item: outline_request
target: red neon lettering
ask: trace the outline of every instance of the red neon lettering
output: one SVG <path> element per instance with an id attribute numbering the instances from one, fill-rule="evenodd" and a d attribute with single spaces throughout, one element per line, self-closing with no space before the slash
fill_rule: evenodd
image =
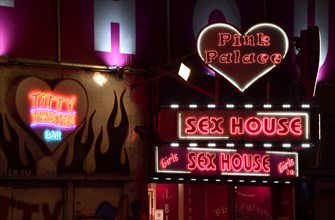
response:
<path id="1" fill-rule="evenodd" d="M 231 39 L 231 34 L 227 33 L 219 33 L 219 39 L 218 46 L 225 46 L 227 41 L 228 43 Z"/>
<path id="2" fill-rule="evenodd" d="M 74 98 L 70 98 L 66 99 L 67 103 L 67 107 L 68 111 L 72 111 L 73 109 L 73 105 L 76 99 Z"/>
<path id="3" fill-rule="evenodd" d="M 209 132 L 209 121 L 208 117 L 203 117 L 199 119 L 198 126 L 198 130 L 203 134 L 208 134 Z"/>
<path id="4" fill-rule="evenodd" d="M 218 58 L 217 62 L 224 64 L 229 64 L 233 63 L 236 64 L 240 63 L 247 64 L 252 64 L 256 63 L 261 64 L 271 63 L 276 65 L 281 63 L 282 59 L 282 55 L 279 53 L 268 54 L 264 53 L 258 54 L 252 53 L 248 53 L 241 55 L 241 50 L 234 50 L 233 53 L 225 53 L 219 54 L 218 50 L 204 50 L 205 56 L 204 60 L 206 64 L 211 63 Z M 233 38 L 230 33 L 218 33 L 218 46 L 221 47 L 226 46 L 228 42 L 233 41 L 231 43 L 232 47 L 243 47 L 241 46 L 248 47 L 265 47 L 270 46 L 271 38 L 263 33 L 257 33 L 254 35 L 246 35 L 242 36 L 239 34 L 233 34 Z"/>
<path id="5" fill-rule="evenodd" d="M 270 156 L 268 155 L 264 155 L 262 158 L 263 167 L 263 171 L 267 173 L 271 172 L 270 171 Z"/>
<path id="6" fill-rule="evenodd" d="M 240 118 L 234 117 L 233 116 L 230 120 L 230 128 L 231 134 L 243 134 L 244 132 L 244 122 L 243 118 L 239 117 Z"/>
<path id="7" fill-rule="evenodd" d="M 277 65 L 281 63 L 282 59 L 282 55 L 278 53 L 275 53 L 270 56 L 270 60 L 273 64 Z"/>
<path id="8" fill-rule="evenodd" d="M 255 40 L 253 35 L 246 35 L 244 36 L 243 37 L 243 45 L 251 46 L 255 46 Z"/>
<path id="9" fill-rule="evenodd" d="M 219 57 L 218 61 L 222 64 L 230 64 L 232 63 L 237 64 L 241 62 L 242 59 L 242 64 L 252 64 L 256 63 L 261 64 L 265 64 L 269 62 L 276 65 L 281 63 L 282 59 L 282 55 L 278 53 L 271 54 L 271 55 L 264 53 L 259 54 L 257 55 L 254 53 L 243 54 L 241 59 L 241 53 L 239 50 L 234 50 L 233 53 L 222 53 Z M 206 64 L 210 63 L 215 59 L 216 59 L 218 54 L 217 51 L 211 50 L 211 53 L 214 53 L 208 55 L 208 57 L 206 53 L 206 58 L 211 58 L 205 60 Z M 206 50 L 205 53 L 207 52 Z"/>
<path id="10" fill-rule="evenodd" d="M 289 130 L 288 125 L 288 119 L 286 118 L 281 118 L 279 119 L 278 120 L 278 128 L 277 133 L 280 135 L 284 135 L 288 134 Z"/>
<path id="11" fill-rule="evenodd" d="M 53 108 L 58 111 L 73 111 L 74 104 L 76 100 L 76 98 L 72 97 L 67 97 L 59 96 L 43 92 L 33 92 L 29 94 L 29 98 L 31 99 L 31 107 L 34 108 L 49 108 L 49 109 Z"/>
<path id="12" fill-rule="evenodd" d="M 188 160 L 187 169 L 190 170 L 197 170 L 195 169 L 202 171 L 215 171 L 216 169 L 215 161 L 216 155 L 215 153 L 201 152 L 197 153 L 193 152 L 189 152 L 191 153 L 188 153 Z"/>
<path id="13" fill-rule="evenodd" d="M 256 33 L 257 37 L 256 37 L 253 35 L 246 35 L 242 36 L 239 34 L 234 34 L 233 37 L 233 41 L 235 41 L 231 44 L 235 47 L 246 46 L 251 46 L 253 47 L 257 45 L 258 46 L 270 46 L 270 42 L 271 38 L 263 33 Z M 219 34 L 218 46 L 225 46 L 227 42 L 229 42 L 231 39 L 232 38 L 230 33 L 219 33 L 218 36 Z M 241 45 L 241 37 L 243 42 Z M 256 44 L 255 42 L 256 40 L 257 42 Z"/>
<path id="14" fill-rule="evenodd" d="M 205 50 L 205 63 L 207 64 L 212 63 L 212 60 L 216 59 L 217 55 L 218 57 L 218 52 L 214 50 Z"/>
<path id="15" fill-rule="evenodd" d="M 282 173 L 295 165 L 294 159 L 292 158 L 287 158 L 286 161 L 280 162 L 278 165 L 278 169 L 279 173 Z"/>
<path id="16" fill-rule="evenodd" d="M 257 33 L 257 46 L 270 46 L 270 37 L 266 35 L 263 34 L 265 33 Z"/>
<path id="17" fill-rule="evenodd" d="M 205 166 L 206 160 L 205 153 L 202 152 L 198 154 L 198 168 L 201 170 L 205 170 Z"/>
<path id="18" fill-rule="evenodd" d="M 262 123 L 260 119 L 255 117 L 251 117 L 253 118 L 248 118 L 245 123 L 245 130 L 250 134 L 255 135 L 261 132 L 262 128 Z"/>
<path id="19" fill-rule="evenodd" d="M 290 125 L 291 132 L 296 135 L 301 135 L 302 133 L 302 131 L 301 118 L 295 118 L 291 120 Z"/>
<path id="20" fill-rule="evenodd" d="M 265 117 L 264 118 L 252 117 L 246 119 L 239 117 L 240 118 L 235 117 L 231 117 L 230 122 L 230 133 L 233 135 L 243 135 L 245 130 L 249 135 L 257 135 L 262 132 L 267 135 L 275 135 L 276 133 L 279 135 L 286 135 L 291 132 L 293 135 L 302 135 L 302 119 L 297 117 L 291 119 L 287 118 L 283 118 Z"/>
<path id="21" fill-rule="evenodd" d="M 264 133 L 268 135 L 272 135 L 275 134 L 276 130 L 276 119 L 272 117 L 273 118 L 264 117 L 263 120 L 263 127 Z"/>
<path id="22" fill-rule="evenodd" d="M 252 171 L 253 167 L 253 155 L 251 154 L 243 154 L 242 156 L 244 160 L 244 165 L 243 170 L 247 172 L 248 172 Z"/>
<path id="23" fill-rule="evenodd" d="M 225 153 L 221 153 L 220 156 L 220 166 L 222 171 L 229 171 L 231 170 L 230 155 Z"/>
<path id="24" fill-rule="evenodd" d="M 254 156 L 254 169 L 253 167 L 254 172 L 260 172 L 261 170 L 261 155 L 257 154 Z"/>
<path id="25" fill-rule="evenodd" d="M 190 134 L 191 134 L 195 133 L 197 128 L 196 127 L 195 122 L 196 124 L 196 118 L 194 117 L 189 117 L 185 119 L 186 124 L 185 133 Z"/>
<path id="26" fill-rule="evenodd" d="M 48 111 L 35 111 L 30 113 L 31 123 L 32 124 L 51 124 L 56 125 L 61 127 L 64 126 L 64 127 L 71 126 L 75 126 L 76 124 L 76 113 L 69 114 L 65 114 Z"/>
<path id="27" fill-rule="evenodd" d="M 207 170 L 211 170 L 215 171 L 216 169 L 216 167 L 214 159 L 216 158 L 216 154 L 214 153 L 206 153 L 208 160 L 209 158 L 207 166 Z"/>
<path id="28" fill-rule="evenodd" d="M 224 128 L 223 130 L 222 125 L 224 121 L 225 120 L 221 117 L 215 118 L 216 117 L 211 117 L 210 120 L 213 126 L 210 130 L 210 133 L 213 134 L 217 133 L 218 134 L 223 134 L 224 132 Z"/>
<path id="29" fill-rule="evenodd" d="M 191 152 L 189 153 L 188 154 L 188 161 L 187 168 L 188 170 L 192 170 L 196 169 L 197 165 L 196 158 L 196 154 L 195 152 Z"/>
<path id="30" fill-rule="evenodd" d="M 249 173 L 247 172 L 261 173 L 259 172 L 265 173 L 269 173 L 270 171 L 270 159 L 269 155 L 265 154 L 266 155 L 254 154 L 241 154 L 243 155 L 236 153 L 232 154 L 226 153 L 221 153 L 220 158 L 220 167 L 221 171 L 226 172 L 232 171 L 233 172 L 239 172 L 243 171 Z"/>
<path id="31" fill-rule="evenodd" d="M 234 37 L 234 41 L 233 46 L 237 47 L 235 46 L 241 46 L 241 44 L 240 35 L 238 34 L 234 34 L 233 39 Z"/>
<path id="32" fill-rule="evenodd" d="M 263 54 L 265 53 L 258 55 L 257 58 L 257 62 L 260 64 L 264 64 L 268 61 L 269 57 L 269 55 L 267 54 Z"/>
<path id="33" fill-rule="evenodd" d="M 161 168 L 165 169 L 165 168 L 173 163 L 178 161 L 178 155 L 176 154 L 171 153 L 170 155 L 161 159 L 160 162 Z"/>
<path id="34" fill-rule="evenodd" d="M 241 170 L 243 166 L 243 160 L 241 155 L 237 153 L 236 153 L 232 155 L 231 160 L 231 166 L 234 171 L 237 172 L 241 171 Z"/>
<path id="35" fill-rule="evenodd" d="M 224 120 L 223 117 L 200 117 L 202 118 L 198 119 L 195 117 L 189 117 L 185 119 L 186 128 L 184 130 L 186 134 L 193 134 L 197 132 L 198 132 L 204 135 L 209 134 L 223 134 L 224 130 L 222 126 Z"/>
<path id="36" fill-rule="evenodd" d="M 220 63 L 227 64 L 232 63 L 232 53 L 227 53 L 225 54 L 221 54 L 219 60 Z"/>
<path id="37" fill-rule="evenodd" d="M 242 63 L 245 64 L 250 64 L 255 63 L 255 53 L 248 53 L 250 54 L 246 54 L 242 56 Z"/>

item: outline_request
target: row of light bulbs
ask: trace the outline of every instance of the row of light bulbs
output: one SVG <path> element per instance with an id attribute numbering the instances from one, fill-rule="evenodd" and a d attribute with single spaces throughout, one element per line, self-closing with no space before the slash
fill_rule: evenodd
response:
<path id="1" fill-rule="evenodd" d="M 280 145 L 284 148 L 291 148 L 293 145 L 293 144 L 289 143 L 283 143 Z M 309 143 L 303 143 L 299 145 L 303 148 L 310 148 L 311 146 L 311 144 Z M 233 148 L 237 145 L 234 143 L 226 143 L 225 146 L 229 148 Z M 244 147 L 249 148 L 251 148 L 255 146 L 253 143 L 244 143 Z M 270 148 L 275 144 L 269 143 L 263 143 L 263 147 L 266 148 Z M 169 146 L 174 147 L 178 147 L 181 145 L 177 142 L 173 142 L 169 144 L 171 145 Z M 216 147 L 219 145 L 215 143 L 210 142 L 212 143 L 207 143 L 207 147 Z M 192 147 L 197 147 L 198 145 L 198 143 L 192 142 L 187 144 L 189 145 L 187 146 Z M 242 144 L 238 144 L 239 147 Z M 296 146 L 296 144 L 295 143 L 294 146 Z"/>
<path id="2" fill-rule="evenodd" d="M 252 180 L 246 179 L 221 179 L 215 178 L 217 179 L 199 178 L 185 178 L 181 177 L 177 178 L 165 177 L 152 177 L 152 180 L 155 181 L 181 181 L 190 182 L 188 181 L 195 182 L 217 182 L 236 183 L 259 183 L 268 184 L 272 183 L 277 184 L 290 184 L 293 182 L 286 180 L 260 180 L 250 179 Z"/>
<path id="3" fill-rule="evenodd" d="M 234 105 L 235 104 L 226 104 L 225 107 L 229 109 L 232 109 L 236 107 L 238 107 Z M 283 104 L 281 107 L 284 109 L 290 109 L 292 106 L 289 104 Z M 300 107 L 303 109 L 309 109 L 311 106 L 308 104 L 302 104 Z M 249 109 L 253 108 L 255 106 L 251 104 L 246 104 L 245 103 L 244 108 Z M 174 109 L 178 109 L 180 106 L 177 104 L 172 104 L 171 103 L 170 108 Z M 200 107 L 196 104 L 192 104 L 188 105 L 189 108 L 194 109 Z M 263 108 L 267 109 L 271 109 L 273 106 L 270 104 L 265 104 L 264 103 Z M 218 107 L 214 104 L 209 104 L 208 103 L 207 108 L 215 108 Z"/>

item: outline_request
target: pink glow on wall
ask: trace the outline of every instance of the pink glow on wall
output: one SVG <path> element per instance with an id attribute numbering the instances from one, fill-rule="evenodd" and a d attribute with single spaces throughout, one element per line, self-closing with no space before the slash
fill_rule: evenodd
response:
<path id="1" fill-rule="evenodd" d="M 235 189 L 235 216 L 239 216 L 239 219 L 271 219 L 272 214 L 271 193 L 271 188 L 268 186 L 237 186 Z"/>
<path id="2" fill-rule="evenodd" d="M 96 52 L 106 66 L 124 66 L 128 64 L 129 64 L 130 57 L 133 55 L 129 54 L 124 54 L 120 53 L 120 37 L 119 31 L 120 31 L 118 23 L 112 23 L 111 26 L 112 37 L 111 42 L 111 52 L 106 52 L 96 51 Z"/>
<path id="3" fill-rule="evenodd" d="M 12 40 L 11 28 L 9 27 L 13 27 L 11 21 L 12 21 L 9 16 L 10 13 L 13 8 L 9 7 L 0 6 L 0 56 L 5 55 L 8 53 Z"/>

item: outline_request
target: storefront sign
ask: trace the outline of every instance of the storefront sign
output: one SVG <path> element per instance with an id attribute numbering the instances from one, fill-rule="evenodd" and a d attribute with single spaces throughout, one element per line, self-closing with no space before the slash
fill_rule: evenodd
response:
<path id="1" fill-rule="evenodd" d="M 160 120 L 160 136 L 161 140 L 216 140 L 239 141 L 283 141 L 283 137 L 287 141 L 308 141 L 310 138 L 310 125 L 309 113 L 306 111 L 285 111 L 229 110 L 179 110 L 181 111 L 162 110 Z"/>
<path id="2" fill-rule="evenodd" d="M 58 95 L 51 92 L 47 93 L 43 91 L 33 91 L 28 95 L 31 101 L 30 114 L 31 120 L 30 127 L 40 126 L 44 126 L 48 125 L 50 126 L 57 127 L 65 129 L 69 128 L 70 129 L 77 126 L 76 123 L 76 113 L 73 108 L 76 104 L 77 98 L 75 95 L 68 97 Z"/>
<path id="3" fill-rule="evenodd" d="M 203 28 L 198 37 L 197 42 L 197 51 L 203 63 L 216 72 L 223 76 L 242 92 L 258 79 L 270 71 L 274 67 L 282 62 L 288 50 L 288 39 L 284 31 L 279 27 L 275 25 L 267 23 L 258 24 L 252 27 L 243 35 L 231 25 L 223 23 L 214 23 Z"/>
<path id="4" fill-rule="evenodd" d="M 72 132 L 82 123 L 86 115 L 88 104 L 87 95 L 82 85 L 77 81 L 68 79 L 62 80 L 54 86 L 50 85 L 45 81 L 36 77 L 27 77 L 20 80 L 13 89 L 14 97 L 10 96 L 9 101 L 14 109 L 14 113 L 18 121 L 25 124 L 29 132 L 32 131 L 48 146 L 50 150 L 59 145 Z"/>
<path id="5" fill-rule="evenodd" d="M 215 175 L 238 176 L 260 176 L 282 178 L 290 178 L 298 176 L 298 156 L 296 152 L 263 151 L 255 150 L 251 151 L 231 149 L 218 149 L 182 147 L 174 147 L 160 146 L 156 148 L 156 173 L 169 173 L 195 175 Z"/>

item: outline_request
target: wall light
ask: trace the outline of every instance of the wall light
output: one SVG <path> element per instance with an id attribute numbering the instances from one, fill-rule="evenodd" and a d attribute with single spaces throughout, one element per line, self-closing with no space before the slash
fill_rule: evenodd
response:
<path id="1" fill-rule="evenodd" d="M 186 81 L 187 81 L 190 75 L 190 70 L 191 72 L 190 68 L 188 68 L 185 64 L 181 63 L 180 66 L 178 73 L 178 75 Z"/>
<path id="2" fill-rule="evenodd" d="M 93 76 L 93 78 L 98 85 L 102 87 L 103 87 L 106 82 L 107 82 L 107 78 L 102 74 L 99 72 L 95 72 Z"/>

